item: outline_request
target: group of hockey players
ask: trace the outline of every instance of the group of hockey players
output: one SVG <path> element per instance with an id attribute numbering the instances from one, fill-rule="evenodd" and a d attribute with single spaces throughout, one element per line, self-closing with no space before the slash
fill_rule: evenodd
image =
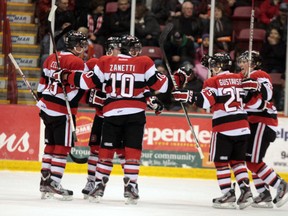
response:
<path id="1" fill-rule="evenodd" d="M 89 141 L 90 153 L 88 160 L 88 176 L 86 185 L 82 192 L 86 198 L 93 202 L 98 202 L 103 195 L 113 167 L 113 160 L 115 152 L 118 156 L 124 173 L 124 195 L 128 203 L 136 203 L 139 198 L 138 186 L 137 182 L 141 160 L 142 144 L 146 119 L 145 112 L 147 105 L 158 114 L 162 112 L 163 104 L 150 91 L 166 92 L 171 90 L 168 86 L 168 77 L 160 73 L 156 69 L 153 61 L 148 56 L 140 56 L 142 46 L 137 37 L 129 35 L 108 38 L 105 47 L 106 55 L 98 59 L 91 59 L 84 63 L 80 56 L 87 44 L 87 38 L 78 31 L 70 31 L 65 38 L 66 49 L 56 54 L 51 54 L 44 63 L 38 90 L 40 115 L 45 125 L 45 146 L 42 162 L 40 189 L 43 199 L 59 195 L 62 199 L 71 200 L 73 196 L 73 191 L 65 189 L 60 185 L 67 161 L 67 156 L 74 144 L 71 128 L 71 124 L 75 124 L 75 117 L 79 103 L 88 103 L 95 108 L 96 112 Z M 271 101 L 273 90 L 270 76 L 260 69 L 261 61 L 258 51 L 247 51 L 238 56 L 237 63 L 241 69 L 241 73 L 233 73 L 229 71 L 232 61 L 228 53 L 216 53 L 212 56 L 205 55 L 202 60 L 202 65 L 211 71 L 211 77 L 205 81 L 201 92 L 194 92 L 184 88 L 189 76 L 183 70 L 179 69 L 172 75 L 180 89 L 172 89 L 172 94 L 175 100 L 184 103 L 194 104 L 202 108 L 212 108 L 213 112 L 212 123 L 212 131 L 209 160 L 214 162 L 217 173 L 218 183 L 223 196 L 213 199 L 213 208 L 237 208 L 243 209 L 249 206 L 269 208 L 273 207 L 273 203 L 279 208 L 288 201 L 288 185 L 276 172 L 263 161 L 269 144 L 276 139 L 277 111 Z M 259 195 L 253 198 L 249 183 L 248 168 L 252 173 L 253 181 Z M 231 169 L 234 174 L 241 193 L 236 202 L 235 185 L 231 179 Z M 273 186 L 277 191 L 273 201 L 270 191 Z M 69 101 L 72 115 L 69 115 L 65 100 Z"/>

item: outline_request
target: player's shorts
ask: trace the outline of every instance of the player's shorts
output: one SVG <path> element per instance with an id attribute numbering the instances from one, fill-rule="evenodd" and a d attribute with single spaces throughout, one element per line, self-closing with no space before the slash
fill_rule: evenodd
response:
<path id="1" fill-rule="evenodd" d="M 103 117 L 95 116 L 92 127 L 89 141 L 89 146 L 95 146 L 100 145 L 101 139 L 102 128 L 103 122 Z"/>
<path id="2" fill-rule="evenodd" d="M 50 145 L 55 145 L 55 144 L 64 146 L 68 147 L 72 147 L 74 146 L 74 142 L 72 134 L 71 125 L 72 122 L 69 121 L 69 117 L 68 115 L 58 116 L 51 116 L 46 114 L 45 112 L 41 111 L 40 113 L 40 117 L 41 117 L 44 123 L 45 127 L 45 144 Z M 75 117 L 73 114 L 73 120 L 75 124 Z"/>
<path id="3" fill-rule="evenodd" d="M 273 142 L 276 138 L 276 132 L 269 127 L 265 124 L 262 123 L 250 124 L 251 135 L 249 136 L 248 145 L 247 143 L 246 161 L 252 162 L 253 163 L 257 163 L 262 162 L 262 161 L 271 142 Z"/>
<path id="4" fill-rule="evenodd" d="M 122 146 L 127 147 L 138 149 L 142 149 L 143 138 L 144 134 L 144 129 L 146 122 L 146 116 L 144 111 L 139 113 L 134 114 L 117 116 L 105 117 L 103 123 L 102 136 L 101 147 L 110 149 L 115 148 L 121 148 Z"/>
<path id="5" fill-rule="evenodd" d="M 212 134 L 210 146 L 210 155 L 209 157 L 210 161 L 215 162 L 228 162 L 231 160 L 245 160 L 245 156 L 248 138 L 249 135 L 233 136 L 229 136 L 222 134 L 218 132 L 213 132 Z"/>

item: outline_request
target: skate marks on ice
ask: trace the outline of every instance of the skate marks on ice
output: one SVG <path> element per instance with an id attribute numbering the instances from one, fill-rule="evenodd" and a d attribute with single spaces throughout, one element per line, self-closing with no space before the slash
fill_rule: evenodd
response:
<path id="1" fill-rule="evenodd" d="M 53 199 L 41 200 L 40 198 L 41 194 L 39 190 L 40 177 L 40 173 L 32 172 L 20 172 L 0 171 L 0 202 L 1 216 L 17 216 L 21 215 L 36 216 L 90 215 L 95 214 L 99 215 L 120 216 L 134 215 L 141 216 L 186 216 L 190 215 L 205 216 L 209 215 L 216 216 L 247 215 L 276 216 L 286 216 L 288 211 L 288 203 L 280 208 L 264 209 L 249 207 L 243 210 L 235 209 L 216 209 L 212 207 L 212 199 L 221 195 L 216 180 L 170 178 L 146 177 L 140 176 L 138 181 L 140 198 L 137 205 L 125 205 L 123 176 L 111 176 L 107 185 L 104 195 L 99 203 L 92 203 L 88 200 L 84 200 L 81 191 L 86 182 L 86 174 L 71 174 L 65 173 L 61 185 L 74 191 L 73 200 L 68 202 Z M 236 185 L 236 196 L 239 196 L 240 192 Z M 275 196 L 274 189 L 272 189 L 272 196 Z M 253 194 L 256 195 L 255 191 L 252 187 Z"/>

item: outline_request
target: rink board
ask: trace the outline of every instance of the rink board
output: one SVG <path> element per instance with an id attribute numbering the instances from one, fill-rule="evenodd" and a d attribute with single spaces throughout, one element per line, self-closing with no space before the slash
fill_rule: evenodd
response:
<path id="1" fill-rule="evenodd" d="M 213 168 L 213 164 L 208 161 L 209 143 L 211 135 L 211 115 L 205 114 L 194 114 L 189 116 L 205 157 L 202 161 L 195 146 L 196 145 L 185 117 L 182 113 L 164 113 L 159 116 L 155 116 L 153 112 L 147 112 L 147 121 L 144 135 L 142 161 L 140 175 L 147 176 L 181 177 L 204 178 L 215 178 L 215 171 Z M 43 134 L 43 123 L 40 121 L 38 108 L 34 106 L 12 105 L 0 105 L 0 116 L 1 120 L 0 129 L 0 170 L 20 170 L 39 171 L 41 158 L 43 153 L 44 143 Z M 288 118 L 279 117 L 279 122 L 278 133 L 276 141 L 270 145 L 265 161 L 273 167 L 282 177 L 287 178 L 288 174 L 288 132 L 287 128 Z M 89 153 L 89 149 L 87 146 L 94 116 L 94 110 L 86 108 L 80 109 L 77 115 L 77 125 L 76 130 L 78 141 L 72 155 L 79 157 L 86 157 Z M 85 173 L 87 169 L 87 164 L 81 165 L 73 163 L 70 161 L 67 165 L 67 172 L 74 172 Z M 113 174 L 122 174 L 122 170 L 116 157 L 115 158 L 115 165 L 113 169 Z"/>

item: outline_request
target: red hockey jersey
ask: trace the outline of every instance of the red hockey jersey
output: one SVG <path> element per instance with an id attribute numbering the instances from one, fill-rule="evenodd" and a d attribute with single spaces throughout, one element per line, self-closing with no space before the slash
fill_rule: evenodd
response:
<path id="1" fill-rule="evenodd" d="M 38 107 L 49 115 L 54 116 L 58 116 L 68 114 L 65 99 L 63 92 L 62 85 L 57 82 L 53 81 L 49 78 L 58 68 L 57 62 L 55 54 L 51 54 L 45 61 L 43 65 L 43 68 L 37 90 L 37 93 L 41 98 L 37 104 Z M 85 68 L 84 61 L 80 58 L 74 55 L 70 52 L 58 52 L 58 55 L 60 63 L 60 68 L 70 70 L 86 70 Z M 79 102 L 85 93 L 85 91 L 78 88 L 74 85 L 65 85 L 65 87 L 71 109 L 72 114 L 76 115 Z"/>
<path id="2" fill-rule="evenodd" d="M 68 83 L 74 84 L 83 89 L 95 88 L 97 85 L 106 84 L 105 88 L 107 96 L 103 110 L 104 116 L 116 116 L 137 113 L 146 110 L 146 101 L 144 95 L 146 86 L 154 90 L 161 92 L 166 92 L 168 87 L 168 80 L 166 76 L 156 71 L 154 63 L 148 56 L 144 56 L 133 57 L 121 54 L 117 56 L 104 56 L 100 58 L 94 70 L 94 73 L 89 73 L 79 74 L 79 72 L 72 73 L 68 77 Z"/>
<path id="3" fill-rule="evenodd" d="M 229 136 L 242 135 L 249 134 L 250 132 L 249 125 L 247 119 L 247 114 L 245 110 L 244 111 L 243 98 L 245 93 L 242 87 L 241 81 L 242 79 L 239 74 L 230 73 L 229 71 L 220 72 L 217 76 L 214 76 L 208 79 L 204 82 L 202 91 L 197 96 L 196 105 L 206 109 L 211 107 L 213 112 L 212 125 L 212 132 L 219 132 Z"/>
<path id="4" fill-rule="evenodd" d="M 259 122 L 263 123 L 267 125 L 273 129 L 276 130 L 276 126 L 278 125 L 277 112 L 277 110 L 272 101 L 273 91 L 273 87 L 272 83 L 271 78 L 267 72 L 260 70 L 255 70 L 250 73 L 250 78 L 259 81 L 257 82 L 261 85 L 261 89 L 260 92 L 256 93 L 253 94 L 253 96 L 246 105 L 245 108 L 248 114 L 248 121 L 252 123 L 259 123 Z M 264 108 L 266 109 L 259 109 L 259 106 Z M 265 103 L 264 107 L 262 104 L 264 104 Z"/>

